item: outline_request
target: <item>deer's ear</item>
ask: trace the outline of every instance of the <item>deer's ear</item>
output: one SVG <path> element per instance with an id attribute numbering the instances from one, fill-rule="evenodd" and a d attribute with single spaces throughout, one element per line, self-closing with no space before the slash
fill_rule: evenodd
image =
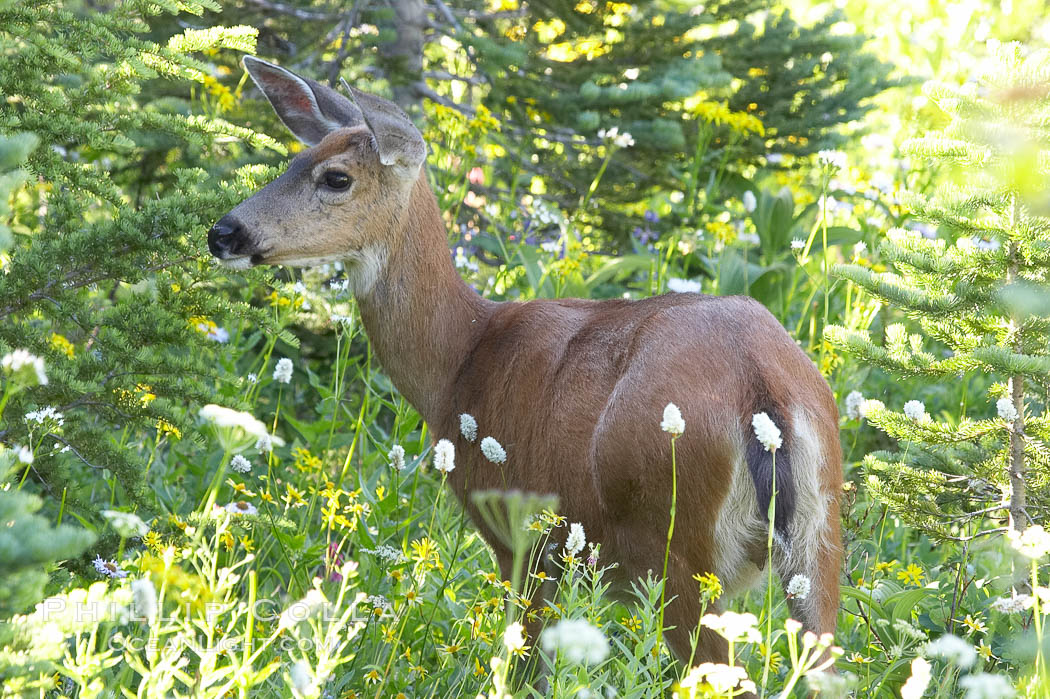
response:
<path id="1" fill-rule="evenodd" d="M 282 121 L 298 139 L 310 146 L 317 145 L 330 131 L 343 127 L 357 126 L 364 122 L 360 109 L 352 102 L 332 89 L 273 64 L 251 56 L 244 56 L 243 65 L 255 83 L 262 91 Z"/>
<path id="2" fill-rule="evenodd" d="M 360 109 L 367 124 L 375 138 L 381 163 L 386 166 L 393 166 L 404 168 L 409 176 L 415 177 L 426 158 L 427 149 L 422 135 L 409 118 L 396 104 L 385 99 L 364 92 L 343 83 L 349 90 L 356 104 Z"/>

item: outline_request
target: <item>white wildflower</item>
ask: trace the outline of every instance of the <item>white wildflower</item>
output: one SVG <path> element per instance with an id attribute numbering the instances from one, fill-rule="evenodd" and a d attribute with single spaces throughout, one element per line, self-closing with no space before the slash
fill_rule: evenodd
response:
<path id="1" fill-rule="evenodd" d="M 599 130 L 598 135 L 600 139 L 612 141 L 615 145 L 622 148 L 632 146 L 635 142 L 631 134 L 625 132 L 620 134 L 617 126 L 612 128 Z"/>
<path id="2" fill-rule="evenodd" d="M 1050 534 L 1040 525 L 1032 525 L 1020 533 L 1011 528 L 1007 534 L 1009 540 L 1013 548 L 1027 558 L 1035 560 L 1041 559 L 1050 553 Z"/>
<path id="3" fill-rule="evenodd" d="M 265 434 L 258 437 L 254 448 L 261 453 L 270 453 L 273 449 L 273 439 L 270 434 Z"/>
<path id="4" fill-rule="evenodd" d="M 448 439 L 442 439 L 434 446 L 434 467 L 439 471 L 445 474 L 449 473 L 455 468 L 454 461 L 454 446 Z"/>
<path id="5" fill-rule="evenodd" d="M 569 555 L 574 555 L 582 551 L 586 543 L 585 533 L 582 524 L 577 522 L 570 525 L 570 530 L 566 542 L 566 549 Z"/>
<path id="6" fill-rule="evenodd" d="M 673 403 L 668 403 L 663 412 L 663 418 L 660 426 L 663 431 L 667 432 L 676 437 L 684 433 L 685 423 L 679 408 Z"/>
<path id="7" fill-rule="evenodd" d="M 507 454 L 504 448 L 497 440 L 490 436 L 486 436 L 481 442 L 481 449 L 485 457 L 492 463 L 501 464 L 506 462 Z"/>
<path id="8" fill-rule="evenodd" d="M 241 473 L 246 473 L 250 472 L 252 467 L 250 461 L 240 454 L 236 454 L 231 461 L 231 468 L 235 471 Z"/>
<path id="9" fill-rule="evenodd" d="M 332 313 L 330 317 L 331 322 L 336 326 L 340 326 L 348 328 L 352 327 L 353 323 L 353 317 L 351 316 L 336 314 Z"/>
<path id="10" fill-rule="evenodd" d="M 314 588 L 306 593 L 305 597 L 289 605 L 281 614 L 279 618 L 279 629 L 293 628 L 301 622 L 317 615 L 325 608 L 328 603 L 325 597 L 318 589 Z"/>
<path id="11" fill-rule="evenodd" d="M 526 646 L 526 641 L 524 633 L 524 627 L 518 622 L 513 622 L 507 626 L 503 636 L 503 642 L 509 652 L 514 653 L 524 650 Z"/>
<path id="12" fill-rule="evenodd" d="M 146 536 L 144 535 L 149 532 L 149 527 L 140 517 L 133 513 L 114 510 L 102 510 L 101 514 L 120 536 L 126 538 Z"/>
<path id="13" fill-rule="evenodd" d="M 625 132 L 612 139 L 615 145 L 621 148 L 629 147 L 634 145 L 635 141 L 629 132 Z"/>
<path id="14" fill-rule="evenodd" d="M 860 241 L 854 245 L 852 250 L 854 258 L 861 258 L 867 251 L 867 246 L 864 241 Z"/>
<path id="15" fill-rule="evenodd" d="M 258 374 L 254 373 L 249 373 L 246 377 L 246 381 L 250 384 L 256 384 L 258 381 Z"/>
<path id="16" fill-rule="evenodd" d="M 121 568 L 114 560 L 103 560 L 99 555 L 93 560 L 93 564 L 98 573 L 107 577 L 120 579 L 127 576 L 127 572 Z"/>
<path id="17" fill-rule="evenodd" d="M 1012 399 L 1009 397 L 1003 397 L 998 400 L 996 404 L 997 412 L 999 417 L 1009 422 L 1014 422 L 1018 417 L 1018 413 L 1014 406 Z"/>
<path id="18" fill-rule="evenodd" d="M 242 411 L 235 410 L 214 404 L 207 404 L 201 408 L 199 415 L 202 419 L 220 428 L 240 428 L 250 435 L 259 438 L 268 435 L 266 427 L 263 423 L 250 414 Z"/>
<path id="19" fill-rule="evenodd" d="M 682 688 L 689 691 L 683 694 L 689 696 L 706 696 L 704 685 L 709 685 L 715 696 L 735 696 L 737 687 L 746 692 L 754 692 L 756 688 L 755 683 L 749 679 L 745 668 L 718 663 L 704 662 L 691 669 L 678 685 Z"/>
<path id="20" fill-rule="evenodd" d="M 273 379 L 281 383 L 290 383 L 293 372 L 293 365 L 291 360 L 287 358 L 281 358 L 276 365 L 273 374 Z"/>
<path id="21" fill-rule="evenodd" d="M 563 619 L 544 630 L 540 638 L 540 645 L 545 652 L 550 655 L 557 653 L 571 663 L 578 664 L 595 665 L 605 660 L 609 653 L 609 644 L 602 631 L 583 619 Z"/>
<path id="22" fill-rule="evenodd" d="M 757 200 L 754 193 L 750 190 L 747 190 L 742 197 L 742 202 L 745 210 L 749 213 L 754 212 L 757 207 Z"/>
<path id="23" fill-rule="evenodd" d="M 767 451 L 774 451 L 782 446 L 781 431 L 764 411 L 753 415 L 752 424 L 756 437 L 763 445 Z"/>
<path id="24" fill-rule="evenodd" d="M 701 293 L 702 287 L 701 283 L 697 281 L 684 279 L 675 277 L 672 277 L 667 280 L 667 287 L 669 291 L 680 293 Z"/>
<path id="25" fill-rule="evenodd" d="M 926 420 L 927 418 L 926 410 L 923 402 L 916 400 L 911 400 L 906 402 L 903 408 L 904 414 L 910 419 L 914 421 L 919 422 Z"/>
<path id="26" fill-rule="evenodd" d="M 394 445 L 388 453 L 388 461 L 390 465 L 394 470 L 399 471 L 404 470 L 406 463 L 406 450 L 400 445 Z"/>
<path id="27" fill-rule="evenodd" d="M 230 336 L 228 331 L 222 327 L 208 328 L 206 338 L 221 344 L 229 341 Z"/>
<path id="28" fill-rule="evenodd" d="M 33 381 L 27 385 L 48 385 L 48 378 L 46 374 L 44 360 L 24 349 L 17 349 L 0 359 L 0 369 L 7 373 L 21 377 L 23 381 Z"/>
<path id="29" fill-rule="evenodd" d="M 799 251 L 804 249 L 806 244 L 806 240 L 799 238 L 793 238 L 790 244 L 791 249 Z"/>
<path id="30" fill-rule="evenodd" d="M 806 673 L 806 679 L 810 690 L 825 699 L 847 699 L 850 695 L 850 688 L 857 678 L 851 673 L 839 674 L 834 672 L 816 671 Z"/>
<path id="31" fill-rule="evenodd" d="M 16 447 L 18 461 L 25 464 L 32 464 L 34 460 L 33 450 L 28 446 Z"/>
<path id="32" fill-rule="evenodd" d="M 1034 602 L 1032 596 L 1027 594 L 1018 594 L 1015 590 L 1011 590 L 1011 596 L 1007 597 L 1005 596 L 997 599 L 991 603 L 991 607 L 1001 613 L 1008 614 L 1020 613 L 1032 607 Z"/>
<path id="33" fill-rule="evenodd" d="M 931 679 L 930 668 L 930 663 L 922 657 L 916 657 L 911 664 L 911 675 L 904 685 L 900 688 L 901 699 L 921 699 Z"/>
<path id="34" fill-rule="evenodd" d="M 924 653 L 928 656 L 943 658 L 960 669 L 968 669 L 973 665 L 977 658 L 976 652 L 970 643 L 952 634 L 944 634 L 939 638 L 926 644 Z"/>
<path id="35" fill-rule="evenodd" d="M 397 564 L 405 561 L 405 557 L 402 551 L 390 545 L 382 544 L 373 549 L 361 549 L 363 552 L 373 554 L 379 559 L 389 564 Z"/>
<path id="36" fill-rule="evenodd" d="M 478 436 L 478 425 L 476 419 L 468 413 L 464 413 L 459 416 L 460 430 L 463 437 L 472 443 L 476 441 Z"/>
<path id="37" fill-rule="evenodd" d="M 729 641 L 734 642 L 749 642 L 756 643 L 762 641 L 762 636 L 757 627 L 757 619 L 755 615 L 750 613 L 738 613 L 731 611 L 725 611 L 721 615 L 711 614 L 705 614 L 700 621 L 702 625 L 715 631 Z"/>
<path id="38" fill-rule="evenodd" d="M 829 167 L 836 170 L 842 170 L 846 169 L 848 164 L 846 154 L 840 151 L 832 150 L 822 150 L 818 152 L 818 161 L 821 165 Z"/>
<path id="39" fill-rule="evenodd" d="M 25 414 L 24 418 L 27 423 L 45 424 L 47 422 L 53 422 L 58 426 L 64 425 L 64 414 L 58 411 L 51 405 L 36 411 L 31 411 Z"/>
<path id="40" fill-rule="evenodd" d="M 157 615 L 158 606 L 158 602 L 156 590 L 152 582 L 147 578 L 137 579 L 131 582 L 132 599 L 134 616 L 138 619 L 143 619 L 150 623 L 154 621 Z"/>
<path id="41" fill-rule="evenodd" d="M 383 595 L 370 595 L 365 600 L 366 604 L 373 610 L 378 610 L 377 614 L 381 614 L 392 609 L 392 605 Z"/>
<path id="42" fill-rule="evenodd" d="M 257 509 L 254 505 L 243 500 L 238 501 L 233 501 L 226 505 L 225 510 L 233 514 L 244 515 L 253 515 L 257 514 Z"/>
<path id="43" fill-rule="evenodd" d="M 737 237 L 738 242 L 746 243 L 754 245 L 761 245 L 761 240 L 760 236 L 756 233 L 740 233 Z"/>
<path id="44" fill-rule="evenodd" d="M 986 673 L 977 673 L 962 677 L 957 684 L 966 691 L 965 699 L 1008 699 L 1015 696 L 1015 691 L 1009 680 L 1001 675 Z"/>
<path id="45" fill-rule="evenodd" d="M 845 400 L 846 417 L 850 420 L 857 420 L 862 417 L 861 408 L 866 399 L 861 392 L 854 390 L 848 394 Z"/>
<path id="46" fill-rule="evenodd" d="M 811 581 L 809 577 L 801 574 L 797 574 L 791 578 L 786 590 L 787 594 L 791 597 L 804 600 L 808 597 L 811 590 Z"/>
<path id="47" fill-rule="evenodd" d="M 312 672 L 308 663 L 304 660 L 299 660 L 290 667 L 289 674 L 290 682 L 295 692 L 299 695 L 309 695 L 314 690 L 314 681 Z"/>

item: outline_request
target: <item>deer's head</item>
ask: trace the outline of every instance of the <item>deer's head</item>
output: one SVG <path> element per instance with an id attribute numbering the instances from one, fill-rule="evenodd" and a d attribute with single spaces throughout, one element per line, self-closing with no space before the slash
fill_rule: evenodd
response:
<path id="1" fill-rule="evenodd" d="M 389 239 L 407 208 L 409 198 L 427 151 L 422 137 L 403 111 L 387 100 L 348 87 L 352 100 L 321 84 L 264 61 L 246 56 L 243 62 L 248 72 L 290 131 L 309 148 L 295 156 L 286 172 L 228 213 L 211 228 L 208 235 L 209 251 L 229 267 L 242 268 L 262 264 L 307 266 L 342 260 L 359 267 L 357 285 L 373 280 L 394 241 Z"/>

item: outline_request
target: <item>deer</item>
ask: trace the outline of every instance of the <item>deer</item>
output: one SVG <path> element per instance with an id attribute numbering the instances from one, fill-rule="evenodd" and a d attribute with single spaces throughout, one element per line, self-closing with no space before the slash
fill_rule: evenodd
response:
<path id="1" fill-rule="evenodd" d="M 428 148 L 420 131 L 397 105 L 344 83 L 347 95 L 264 60 L 246 55 L 243 66 L 291 133 L 305 145 L 281 174 L 216 222 L 206 237 L 211 254 L 232 270 L 265 264 L 304 267 L 342 261 L 372 349 L 397 390 L 426 420 L 434 437 L 452 441 L 456 460 L 447 482 L 491 548 L 504 579 L 512 579 L 512 552 L 485 523 L 469 494 L 486 488 L 556 494 L 566 521 L 582 523 L 588 540 L 601 543 L 602 561 L 612 561 L 613 590 L 624 594 L 638 578 L 663 570 L 672 496 L 672 443 L 659 424 L 666 405 L 678 405 L 686 428 L 676 439 L 677 519 L 667 556 L 665 639 L 679 660 L 689 660 L 701 610 L 695 574 L 715 573 L 729 595 L 755 585 L 770 560 L 784 586 L 797 574 L 810 578 L 810 594 L 789 599 L 791 615 L 816 634 L 835 632 L 842 550 L 839 515 L 842 468 L 838 410 L 830 387 L 812 361 L 764 306 L 749 297 L 675 293 L 634 300 L 542 299 L 500 303 L 482 297 L 461 278 L 451 259 L 446 225 L 424 168 Z M 505 463 L 491 463 L 460 429 L 462 414 L 474 416 L 480 434 L 493 436 L 506 449 Z M 701 661 L 726 662 L 727 642 L 703 627 L 694 654 Z M 759 442 L 751 425 L 754 414 L 765 412 L 780 429 L 783 445 L 772 452 Z M 775 489 L 772 548 L 769 544 L 769 505 Z"/>

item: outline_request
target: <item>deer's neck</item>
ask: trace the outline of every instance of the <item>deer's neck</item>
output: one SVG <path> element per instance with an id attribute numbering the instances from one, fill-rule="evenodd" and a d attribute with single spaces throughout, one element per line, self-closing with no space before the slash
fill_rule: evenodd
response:
<path id="1" fill-rule="evenodd" d="M 375 351 L 386 372 L 400 392 L 429 422 L 444 421 L 448 416 L 442 413 L 446 397 L 460 368 L 473 349 L 494 303 L 483 299 L 460 278 L 451 261 L 445 227 L 435 198 L 423 172 L 413 187 L 409 206 L 391 237 L 393 241 L 382 272 L 369 290 L 358 295 L 358 302 L 364 324 Z"/>

